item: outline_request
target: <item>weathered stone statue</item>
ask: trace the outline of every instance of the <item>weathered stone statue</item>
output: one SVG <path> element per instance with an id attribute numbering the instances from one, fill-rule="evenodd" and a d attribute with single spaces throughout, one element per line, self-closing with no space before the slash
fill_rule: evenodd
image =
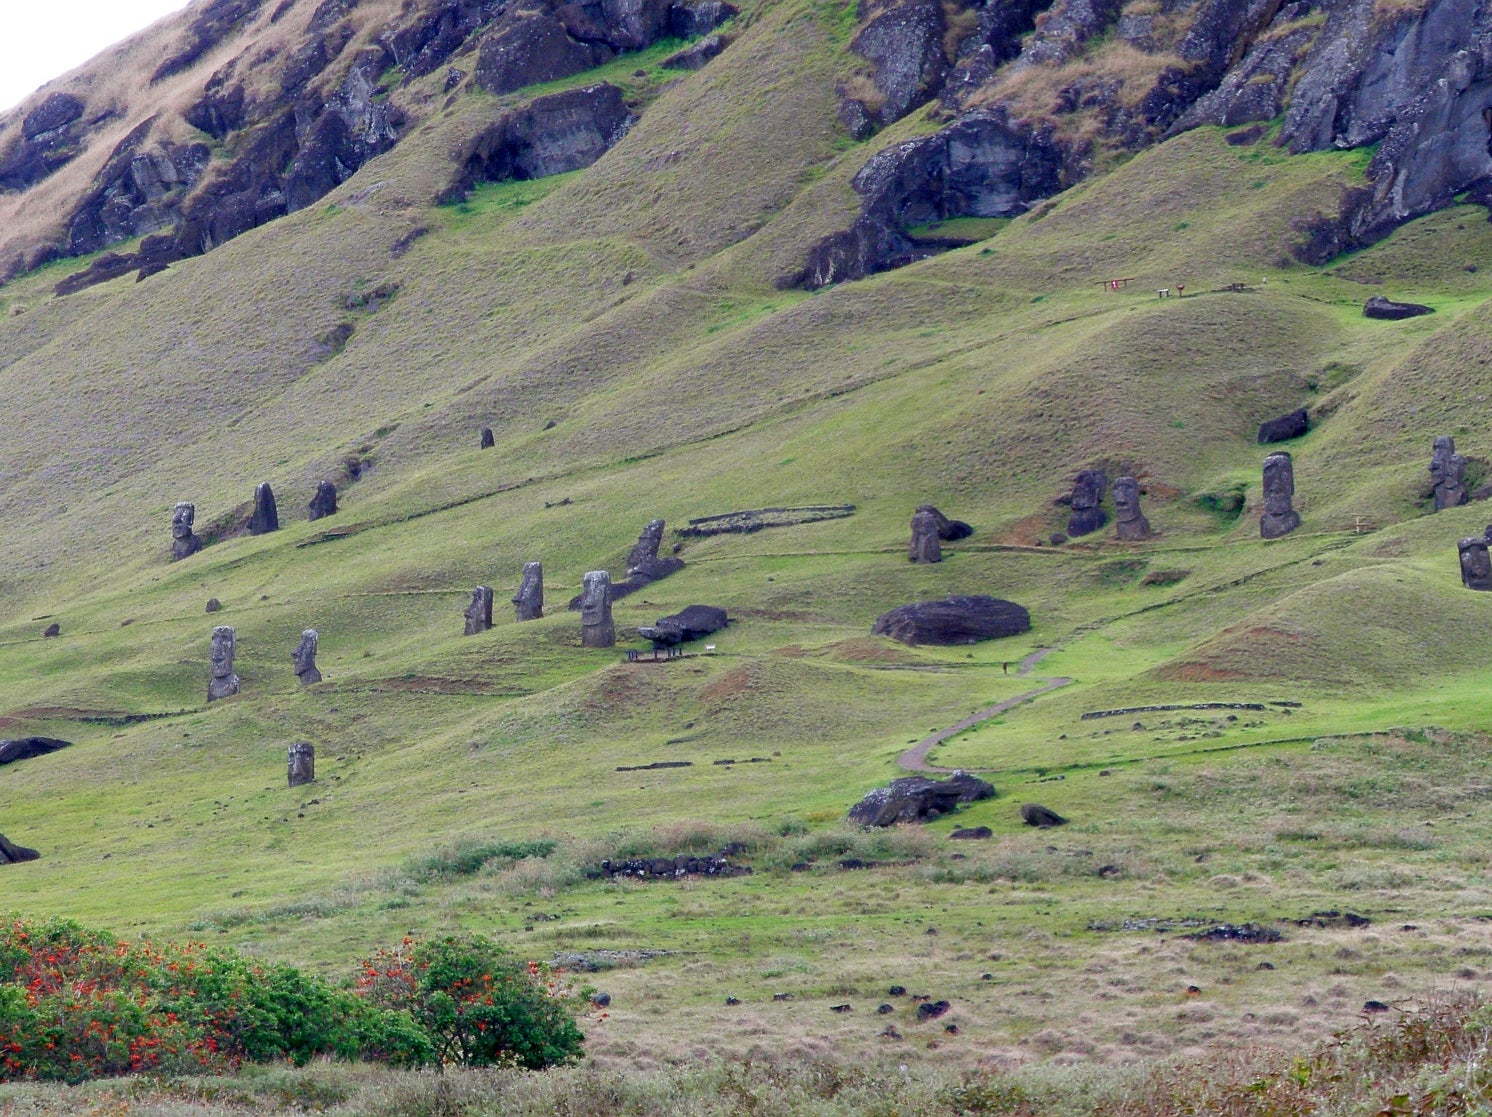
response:
<path id="1" fill-rule="evenodd" d="M 661 519 L 653 519 L 645 526 L 628 557 L 627 570 L 629 574 L 633 574 L 646 571 L 650 565 L 658 561 L 658 554 L 665 528 L 665 521 Z"/>
<path id="2" fill-rule="evenodd" d="M 337 493 L 335 485 L 330 481 L 324 480 L 318 483 L 316 492 L 308 506 L 308 520 L 313 521 L 335 514 L 337 510 Z"/>
<path id="3" fill-rule="evenodd" d="M 1468 497 L 1464 482 L 1466 459 L 1455 451 L 1454 439 L 1449 436 L 1440 436 L 1435 439 L 1429 470 L 1433 487 L 1434 509 L 1438 511 L 1467 503 Z"/>
<path id="4" fill-rule="evenodd" d="M 236 630 L 230 626 L 218 626 L 213 629 L 210 652 L 211 676 L 208 687 L 208 702 L 228 697 L 240 692 L 240 680 L 234 672 L 234 660 L 236 652 Z"/>
<path id="5" fill-rule="evenodd" d="M 279 525 L 276 505 L 273 493 L 268 483 L 262 483 L 256 486 L 254 497 L 254 509 L 248 522 L 248 529 L 251 535 L 260 535 L 278 530 Z"/>
<path id="6" fill-rule="evenodd" d="M 1116 516 L 1116 538 L 1123 541 L 1135 541 L 1147 539 L 1152 535 L 1150 524 L 1140 509 L 1140 495 L 1138 481 L 1132 477 L 1121 477 L 1116 480 L 1113 493 Z"/>
<path id="7" fill-rule="evenodd" d="M 495 437 L 492 428 L 485 427 L 480 430 L 480 449 L 494 448 L 495 444 Z"/>
<path id="8" fill-rule="evenodd" d="M 1066 533 L 1072 537 L 1089 534 L 1102 528 L 1108 519 L 1100 507 L 1107 485 L 1106 474 L 1100 470 L 1084 470 L 1077 473 L 1071 497 L 1071 514 Z"/>
<path id="9" fill-rule="evenodd" d="M 605 571 L 592 571 L 585 574 L 583 580 L 584 588 L 581 595 L 582 638 L 583 646 L 591 648 L 607 648 L 615 645 L 615 632 L 611 609 L 611 587 L 609 573 Z"/>
<path id="10" fill-rule="evenodd" d="M 194 532 L 195 505 L 188 502 L 179 502 L 174 507 L 172 519 L 172 533 L 173 537 L 172 556 L 173 560 L 179 560 L 196 553 L 202 549 L 202 541 Z"/>
<path id="11" fill-rule="evenodd" d="M 930 510 L 919 508 L 911 518 L 911 536 L 908 555 L 909 561 L 916 563 L 939 563 L 942 559 L 938 519 Z"/>
<path id="12" fill-rule="evenodd" d="M 538 619 L 543 616 L 543 577 L 542 564 L 538 562 L 525 563 L 521 582 L 517 591 L 511 599 L 516 608 L 516 620 L 523 621 Z"/>
<path id="13" fill-rule="evenodd" d="M 1458 545 L 1461 574 L 1464 586 L 1469 589 L 1483 591 L 1492 591 L 1492 560 L 1489 556 L 1488 543 L 1485 537 L 1470 537 L 1459 541 Z"/>
<path id="14" fill-rule="evenodd" d="M 288 747 L 288 787 L 295 787 L 313 782 L 315 778 L 314 769 L 314 747 L 308 742 L 296 742 Z"/>
<path id="15" fill-rule="evenodd" d="M 918 506 L 917 511 L 921 512 L 925 511 L 931 513 L 938 525 L 938 534 L 941 541 L 946 542 L 957 541 L 971 536 L 974 530 L 970 524 L 960 520 L 952 520 L 948 518 L 935 506 L 928 504 Z"/>
<path id="16" fill-rule="evenodd" d="M 300 643 L 292 654 L 295 672 L 302 685 L 308 685 L 322 681 L 322 677 L 315 662 L 319 639 L 317 631 L 312 628 L 303 631 Z"/>
<path id="17" fill-rule="evenodd" d="M 466 619 L 464 635 L 470 636 L 489 630 L 492 626 L 493 591 L 491 587 L 479 586 L 474 588 L 471 602 L 464 613 Z"/>
<path id="18" fill-rule="evenodd" d="M 1260 521 L 1261 538 L 1271 539 L 1283 536 L 1295 530 L 1300 524 L 1300 516 L 1292 507 L 1294 487 L 1293 480 L 1293 462 L 1288 452 L 1280 451 L 1266 456 L 1263 465 L 1263 484 L 1265 509 Z"/>

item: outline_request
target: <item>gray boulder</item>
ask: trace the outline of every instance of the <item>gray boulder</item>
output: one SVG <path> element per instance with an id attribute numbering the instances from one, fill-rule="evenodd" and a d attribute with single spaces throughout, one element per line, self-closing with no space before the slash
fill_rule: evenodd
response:
<path id="1" fill-rule="evenodd" d="M 1029 610 L 1013 602 L 984 595 L 951 595 L 941 600 L 924 601 L 893 608 L 877 618 L 872 629 L 873 635 L 883 635 L 907 644 L 958 645 L 1019 634 L 1031 628 Z"/>
<path id="2" fill-rule="evenodd" d="M 1435 313 L 1434 309 L 1426 305 L 1394 301 L 1381 296 L 1371 296 L 1364 305 L 1363 316 L 1371 319 L 1388 320 L 1401 320 Z"/>
<path id="3" fill-rule="evenodd" d="M 887 786 L 873 789 L 849 811 L 848 818 L 852 823 L 867 827 L 883 827 L 905 822 L 925 822 L 954 810 L 961 804 L 992 798 L 997 794 L 994 787 L 983 780 L 959 770 L 944 781 L 921 776 L 904 777 L 894 780 Z"/>
<path id="4" fill-rule="evenodd" d="M 70 746 L 72 742 L 44 737 L 27 737 L 18 739 L 0 740 L 0 766 L 50 753 Z"/>
<path id="5" fill-rule="evenodd" d="M 1302 408 L 1285 415 L 1269 420 L 1260 425 L 1257 437 L 1258 444 L 1269 444 L 1296 438 L 1306 434 L 1309 428 L 1307 409 Z"/>

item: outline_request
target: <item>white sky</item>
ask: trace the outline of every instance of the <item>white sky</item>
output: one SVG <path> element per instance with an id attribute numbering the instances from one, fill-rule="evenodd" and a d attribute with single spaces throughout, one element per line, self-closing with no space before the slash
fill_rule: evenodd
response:
<path id="1" fill-rule="evenodd" d="M 0 112 L 12 107 L 44 83 L 82 64 L 105 48 L 152 23 L 168 13 L 184 8 L 189 0 L 0 0 Z"/>

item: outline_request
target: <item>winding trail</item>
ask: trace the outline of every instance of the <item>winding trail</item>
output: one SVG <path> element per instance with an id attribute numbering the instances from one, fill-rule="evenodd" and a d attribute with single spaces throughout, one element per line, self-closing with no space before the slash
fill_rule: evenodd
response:
<path id="1" fill-rule="evenodd" d="M 1067 677 L 1051 677 L 1041 687 L 1018 695 L 978 711 L 951 726 L 927 736 L 898 757 L 899 766 L 908 771 L 945 773 L 955 770 L 926 764 L 926 757 L 931 750 L 953 737 L 981 722 L 1005 712 L 1020 704 L 1070 684 L 1073 680 Z M 1018 677 L 1027 675 L 1039 662 L 1056 649 L 1046 648 L 1031 653 L 1021 660 L 1016 673 Z"/>

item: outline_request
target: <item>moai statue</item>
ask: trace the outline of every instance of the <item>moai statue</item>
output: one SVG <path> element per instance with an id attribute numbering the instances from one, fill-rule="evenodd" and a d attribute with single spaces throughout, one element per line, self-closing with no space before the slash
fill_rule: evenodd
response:
<path id="1" fill-rule="evenodd" d="M 295 673 L 303 685 L 308 685 L 322 681 L 322 677 L 315 662 L 319 639 L 318 632 L 312 628 L 303 631 L 300 643 L 291 654 L 294 665 Z"/>
<path id="2" fill-rule="evenodd" d="M 337 493 L 335 485 L 330 481 L 324 480 L 318 483 L 316 492 L 308 506 L 308 520 L 313 521 L 335 514 L 337 510 Z"/>
<path id="3" fill-rule="evenodd" d="M 1470 537 L 1459 541 L 1458 545 L 1461 574 L 1464 586 L 1470 590 L 1492 591 L 1492 560 L 1489 556 L 1488 543 L 1486 537 Z"/>
<path id="4" fill-rule="evenodd" d="M 1100 470 L 1083 470 L 1076 475 L 1071 497 L 1071 514 L 1066 533 L 1071 537 L 1085 535 L 1098 530 L 1106 524 L 1107 518 L 1100 506 L 1108 483 L 1105 473 Z"/>
<path id="5" fill-rule="evenodd" d="M 255 487 L 254 500 L 254 509 L 248 522 L 248 529 L 251 535 L 260 535 L 278 530 L 279 525 L 276 505 L 273 493 L 268 483 L 262 483 Z"/>
<path id="6" fill-rule="evenodd" d="M 522 578 L 519 588 L 511 600 L 516 608 L 516 620 L 521 621 L 540 619 L 543 615 L 543 577 L 542 564 L 538 562 L 529 562 L 524 565 Z"/>
<path id="7" fill-rule="evenodd" d="M 466 619 L 464 634 L 468 636 L 488 631 L 492 626 L 493 591 L 491 587 L 479 586 L 473 590 L 472 599 L 464 614 Z"/>
<path id="8" fill-rule="evenodd" d="M 1116 515 L 1116 538 L 1122 541 L 1137 541 L 1149 538 L 1152 534 L 1150 524 L 1141 511 L 1139 485 L 1134 477 L 1120 477 L 1114 484 L 1113 497 Z"/>
<path id="9" fill-rule="evenodd" d="M 662 519 L 653 519 L 645 526 L 628 557 L 627 568 L 629 575 L 647 571 L 650 565 L 657 562 L 666 522 Z"/>
<path id="10" fill-rule="evenodd" d="M 314 747 L 308 742 L 296 742 L 288 747 L 288 787 L 294 787 L 314 782 Z"/>
<path id="11" fill-rule="evenodd" d="M 194 532 L 195 505 L 188 502 L 179 502 L 174 507 L 172 519 L 172 533 L 173 537 L 172 554 L 173 560 L 179 560 L 194 554 L 202 549 L 202 540 Z"/>
<path id="12" fill-rule="evenodd" d="M 1432 484 L 1435 511 L 1465 504 L 1469 498 L 1464 486 L 1466 459 L 1455 451 L 1454 439 L 1450 436 L 1439 436 L 1435 438 L 1429 470 Z"/>
<path id="13" fill-rule="evenodd" d="M 487 427 L 483 427 L 480 433 L 480 449 L 494 448 L 495 444 L 495 438 L 493 430 Z"/>
<path id="14" fill-rule="evenodd" d="M 1300 515 L 1291 507 L 1294 490 L 1292 460 L 1288 452 L 1280 451 L 1266 456 L 1263 465 L 1263 485 L 1265 510 L 1260 521 L 1261 538 L 1274 539 L 1290 533 L 1300 525 Z"/>
<path id="15" fill-rule="evenodd" d="M 930 510 L 919 508 L 910 520 L 911 536 L 909 545 L 908 560 L 915 563 L 939 563 L 942 559 L 938 517 Z"/>
<path id="16" fill-rule="evenodd" d="M 584 574 L 580 608 L 582 620 L 582 643 L 585 648 L 609 648 L 615 645 L 615 632 L 611 609 L 612 602 L 610 577 L 608 571 L 594 571 Z"/>
<path id="17" fill-rule="evenodd" d="M 236 651 L 236 633 L 232 626 L 218 626 L 213 629 L 210 651 L 211 676 L 208 687 L 208 702 L 228 697 L 240 692 L 240 680 L 233 670 Z"/>

